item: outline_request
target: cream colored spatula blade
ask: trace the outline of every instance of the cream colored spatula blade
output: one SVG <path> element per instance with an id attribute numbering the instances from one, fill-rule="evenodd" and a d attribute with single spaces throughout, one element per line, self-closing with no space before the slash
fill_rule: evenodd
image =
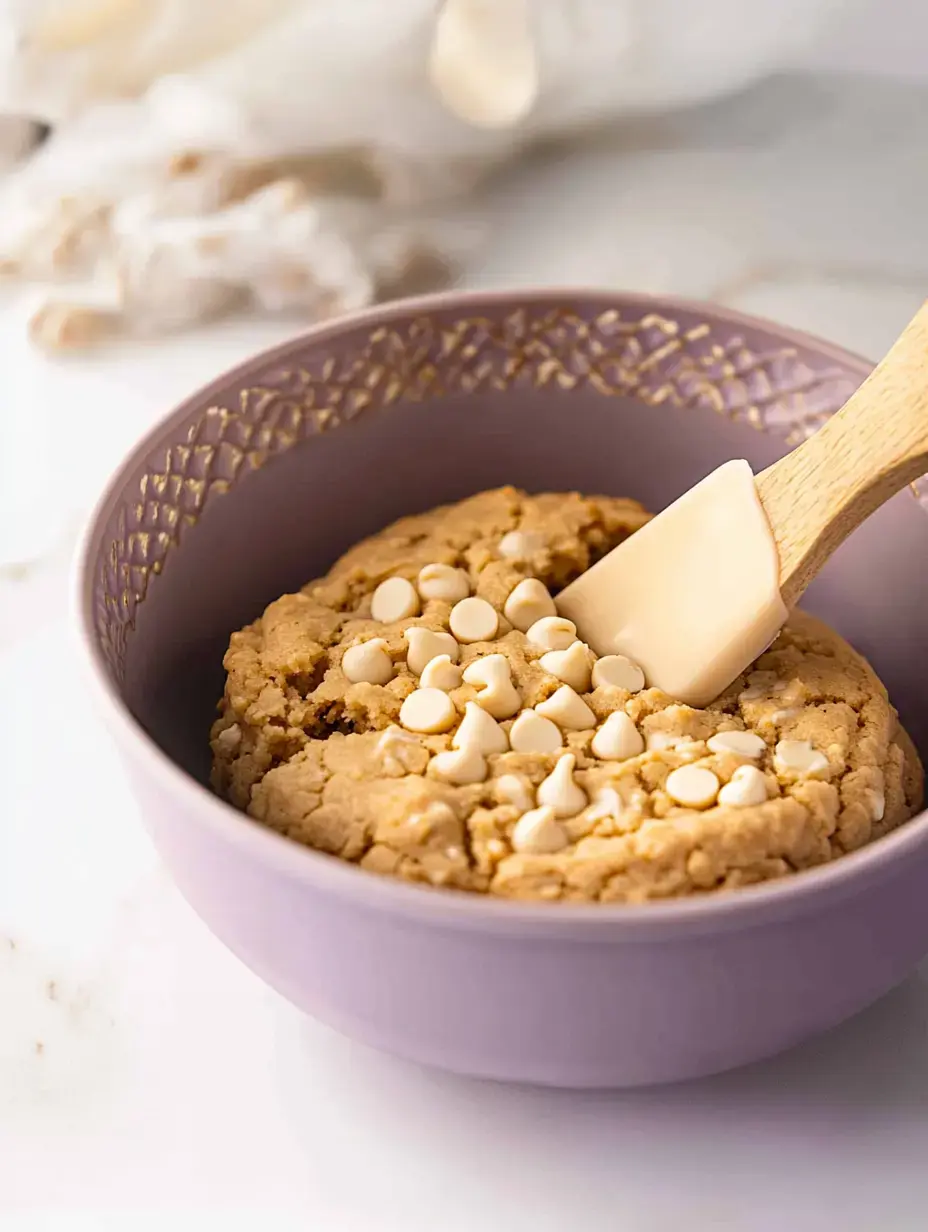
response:
<path id="1" fill-rule="evenodd" d="M 754 479 L 747 461 L 733 461 L 723 465 L 564 590 L 556 600 L 559 610 L 576 624 L 580 636 L 600 655 L 620 653 L 638 661 L 650 684 L 691 705 L 705 705 L 726 688 L 775 638 L 792 607 L 831 554 L 861 522 L 904 486 L 928 470 L 928 304 L 922 308 L 884 359 L 834 418 L 805 443 Z"/>
<path id="2" fill-rule="evenodd" d="M 638 662 L 648 681 L 679 700 L 700 705 L 711 699 L 771 644 L 788 614 L 779 594 L 777 554 L 748 462 L 732 461 L 719 468 L 565 589 L 556 600 L 559 611 L 576 624 L 579 636 L 601 655 L 621 653 Z"/>

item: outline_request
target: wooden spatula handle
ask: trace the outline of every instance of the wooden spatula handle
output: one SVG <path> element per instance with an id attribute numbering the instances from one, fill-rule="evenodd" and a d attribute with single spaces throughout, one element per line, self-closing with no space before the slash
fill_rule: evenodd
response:
<path id="1" fill-rule="evenodd" d="M 786 605 L 791 608 L 834 550 L 882 503 L 928 470 L 928 303 L 924 304 L 889 352 L 844 406 L 817 433 L 790 454 L 757 476 L 757 489 L 771 525 L 779 553 L 781 594 Z"/>

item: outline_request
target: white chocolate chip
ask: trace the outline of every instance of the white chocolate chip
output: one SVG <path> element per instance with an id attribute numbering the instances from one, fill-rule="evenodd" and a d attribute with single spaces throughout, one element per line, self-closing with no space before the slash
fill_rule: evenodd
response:
<path id="1" fill-rule="evenodd" d="M 567 835 L 562 825 L 556 820 L 553 807 L 544 806 L 526 812 L 517 822 L 512 832 L 511 841 L 515 851 L 525 854 L 549 854 L 560 850 L 567 845 Z"/>
<path id="2" fill-rule="evenodd" d="M 623 811 L 622 800 L 615 788 L 606 786 L 602 788 L 597 792 L 591 805 L 585 811 L 584 816 L 588 821 L 594 822 L 611 818 L 619 821 Z"/>
<path id="3" fill-rule="evenodd" d="M 393 663 L 386 649 L 386 642 L 380 638 L 375 638 L 350 647 L 345 651 L 341 664 L 344 675 L 352 683 L 367 683 L 377 685 L 385 685 L 393 676 Z"/>
<path id="4" fill-rule="evenodd" d="M 674 770 L 667 777 L 664 787 L 672 799 L 682 806 L 692 808 L 705 808 L 716 801 L 720 786 L 718 777 L 709 769 L 688 765 Z"/>
<path id="5" fill-rule="evenodd" d="M 469 597 L 458 602 L 452 609 L 449 619 L 449 624 L 452 632 L 459 641 L 465 643 L 472 643 L 492 640 L 496 636 L 499 625 L 498 613 L 490 603 L 479 597 Z"/>
<path id="6" fill-rule="evenodd" d="M 507 619 L 516 629 L 525 632 L 541 618 L 556 616 L 556 607 L 548 589 L 537 578 L 529 578 L 520 582 L 509 595 L 504 606 L 504 613 Z"/>
<path id="7" fill-rule="evenodd" d="M 408 646 L 407 657 L 407 665 L 410 671 L 416 675 L 421 675 L 430 661 L 444 654 L 453 662 L 457 662 L 460 651 L 457 641 L 450 633 L 437 632 L 417 626 L 405 629 L 404 636 Z"/>
<path id="8" fill-rule="evenodd" d="M 681 735 L 659 730 L 651 732 L 647 735 L 646 745 L 649 752 L 661 751 L 675 748 L 685 741 L 685 737 Z"/>
<path id="9" fill-rule="evenodd" d="M 446 693 L 434 688 L 419 688 L 411 693 L 404 701 L 401 707 L 399 717 L 401 724 L 410 731 L 432 734 L 448 731 L 454 724 L 458 715 L 454 704 Z"/>
<path id="10" fill-rule="evenodd" d="M 459 749 L 455 749 L 439 753 L 430 761 L 430 770 L 446 781 L 456 785 L 470 784 L 484 781 L 488 773 L 488 766 L 485 758 L 478 748 L 472 744 Z"/>
<path id="11" fill-rule="evenodd" d="M 512 774 L 502 776 L 495 781 L 497 796 L 500 800 L 517 808 L 521 812 L 526 812 L 534 807 L 534 799 L 530 784 L 528 780 L 520 776 Z"/>
<path id="12" fill-rule="evenodd" d="M 517 717 L 509 732 L 509 741 L 513 751 L 524 754 L 553 752 L 563 747 L 563 740 L 560 728 L 555 723 L 531 709 L 526 709 Z"/>
<path id="13" fill-rule="evenodd" d="M 683 739 L 675 746 L 675 750 L 680 757 L 690 761 L 696 760 L 705 755 L 705 744 L 701 741 L 689 739 Z"/>
<path id="14" fill-rule="evenodd" d="M 795 707 L 786 707 L 788 708 L 775 710 L 769 717 L 769 721 L 774 725 L 783 724 L 799 716 L 802 709 Z"/>
<path id="15" fill-rule="evenodd" d="M 546 805 L 552 807 L 557 818 L 573 817 L 588 805 L 588 797 L 581 787 L 576 783 L 573 776 L 577 758 L 573 754 L 567 753 L 559 758 L 552 773 L 542 781 L 537 790 L 537 802 L 540 807 Z"/>
<path id="16" fill-rule="evenodd" d="M 628 802 L 629 807 L 635 810 L 639 813 L 643 813 L 647 806 L 649 798 L 648 793 L 640 788 L 636 788 L 631 793 Z"/>
<path id="17" fill-rule="evenodd" d="M 828 773 L 829 767 L 828 759 L 808 741 L 798 740 L 780 740 L 775 749 L 774 762 L 777 772 L 802 777 L 818 777 Z"/>
<path id="18" fill-rule="evenodd" d="M 241 742 L 242 734 L 240 726 L 236 723 L 224 729 L 216 736 L 215 742 L 222 752 L 231 752 L 238 748 Z"/>
<path id="19" fill-rule="evenodd" d="M 771 671 L 754 671 L 747 676 L 748 687 L 739 694 L 739 702 L 757 700 L 777 691 L 777 685 L 776 674 Z"/>
<path id="20" fill-rule="evenodd" d="M 419 598 L 414 586 L 406 579 L 399 577 L 393 577 L 387 579 L 378 585 L 373 594 L 371 602 L 371 615 L 374 620 L 383 623 L 393 623 L 399 620 L 416 616 L 419 612 Z"/>
<path id="21" fill-rule="evenodd" d="M 568 685 L 562 685 L 555 693 L 535 707 L 536 712 L 558 724 L 563 730 L 586 730 L 596 726 L 596 716 L 583 699 Z"/>
<path id="22" fill-rule="evenodd" d="M 884 819 L 886 802 L 884 792 L 873 789 L 868 793 L 871 809 L 871 820 L 876 823 L 880 822 Z"/>
<path id="23" fill-rule="evenodd" d="M 729 782 L 718 791 L 718 800 L 721 805 L 733 807 L 745 807 L 764 803 L 768 797 L 766 780 L 762 772 L 756 766 L 744 765 L 737 768 Z"/>
<path id="24" fill-rule="evenodd" d="M 594 688 L 607 687 L 620 688 L 632 693 L 640 691 L 645 686 L 645 677 L 641 668 L 631 660 L 622 655 L 607 655 L 600 659 L 592 667 L 592 683 Z"/>
<path id="25" fill-rule="evenodd" d="M 455 603 L 470 595 L 471 589 L 468 575 L 464 570 L 437 563 L 424 566 L 418 574 L 417 585 L 419 595 L 425 600 L 439 600 Z"/>
<path id="26" fill-rule="evenodd" d="M 404 825 L 411 831 L 416 832 L 420 840 L 444 835 L 447 842 L 459 828 L 458 819 L 452 807 L 446 801 L 432 800 L 423 812 L 409 814 Z"/>
<path id="27" fill-rule="evenodd" d="M 416 737 L 395 724 L 391 724 L 382 732 L 377 745 L 377 752 L 393 751 L 393 747 L 398 744 L 422 747 Z"/>
<path id="28" fill-rule="evenodd" d="M 465 706 L 465 715 L 452 740 L 454 748 L 464 748 L 472 745 L 485 755 L 506 752 L 510 746 L 506 733 L 492 717 L 475 702 L 468 702 Z"/>
<path id="29" fill-rule="evenodd" d="M 476 700 L 479 706 L 496 719 L 509 718 L 519 710 L 522 704 L 521 695 L 512 683 L 510 662 L 503 654 L 493 654 L 473 660 L 462 673 L 464 682 L 481 689 Z"/>
<path id="30" fill-rule="evenodd" d="M 397 776 L 416 771 L 419 766 L 418 751 L 423 747 L 417 738 L 396 725 L 391 725 L 383 731 L 376 745 L 376 753 L 382 760 L 384 772 L 391 775 Z M 416 754 L 412 756 L 414 749 Z"/>
<path id="31" fill-rule="evenodd" d="M 504 536 L 499 543 L 499 551 L 502 556 L 512 560 L 525 561 L 546 546 L 546 540 L 544 536 L 536 532 L 511 531 Z"/>
<path id="32" fill-rule="evenodd" d="M 445 692 L 450 692 L 460 686 L 462 679 L 462 669 L 453 663 L 447 654 L 437 656 L 429 661 L 422 672 L 420 679 L 420 687 L 437 688 Z"/>
<path id="33" fill-rule="evenodd" d="M 639 755 L 644 751 L 644 740 L 631 718 L 622 711 L 615 711 L 610 715 L 594 735 L 591 746 L 592 751 L 596 757 L 606 760 L 622 760 Z"/>
<path id="34" fill-rule="evenodd" d="M 580 693 L 584 693 L 589 689 L 591 681 L 591 666 L 589 649 L 583 642 L 575 641 L 566 650 L 550 651 L 543 655 L 539 661 L 541 668 Z"/>
<path id="35" fill-rule="evenodd" d="M 751 732 L 731 730 L 717 733 L 708 739 L 707 744 L 710 751 L 717 754 L 729 754 L 753 760 L 760 758 L 766 750 L 767 746 L 765 741 L 759 736 Z"/>
<path id="36" fill-rule="evenodd" d="M 534 645 L 545 651 L 559 651 L 567 649 L 576 639 L 576 626 L 568 619 L 558 616 L 546 616 L 536 621 L 528 630 L 526 634 L 527 640 Z"/>

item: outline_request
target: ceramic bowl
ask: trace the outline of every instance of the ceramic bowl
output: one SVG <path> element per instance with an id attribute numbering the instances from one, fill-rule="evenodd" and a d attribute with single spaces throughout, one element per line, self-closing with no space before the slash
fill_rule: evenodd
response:
<path id="1" fill-rule="evenodd" d="M 395 518 L 496 485 L 634 496 L 657 510 L 725 459 L 742 456 L 761 469 L 838 407 L 868 371 L 865 362 L 815 339 L 706 305 L 617 294 L 555 292 L 446 295 L 401 302 L 317 328 L 227 373 L 168 415 L 121 465 L 95 512 L 82 549 L 78 589 L 82 637 L 106 717 L 125 756 L 151 836 L 182 892 L 214 933 L 257 974 L 306 1012 L 360 1040 L 418 1061 L 472 1075 L 569 1086 L 630 1086 L 709 1074 L 775 1053 L 852 1015 L 902 980 L 928 949 L 928 813 L 856 854 L 779 882 L 710 897 L 629 907 L 518 903 L 399 883 L 304 848 L 261 827 L 209 792 L 207 735 L 223 685 L 222 657 L 230 632 L 253 619 L 271 599 L 322 573 L 344 549 Z M 808 603 L 873 661 L 921 752 L 928 755 L 928 566 L 928 512 L 908 490 L 877 513 L 836 555 L 808 594 Z"/>

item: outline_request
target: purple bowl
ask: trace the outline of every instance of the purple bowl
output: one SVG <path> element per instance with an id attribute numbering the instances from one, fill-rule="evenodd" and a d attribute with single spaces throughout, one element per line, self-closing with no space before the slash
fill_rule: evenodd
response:
<path id="1" fill-rule="evenodd" d="M 192 396 L 143 440 L 114 476 L 94 515 L 82 550 L 78 586 L 82 634 L 106 716 L 126 759 L 150 833 L 183 894 L 217 936 L 255 972 L 300 1008 L 359 1040 L 422 1062 L 473 1075 L 568 1086 L 625 1086 L 696 1077 L 768 1056 L 848 1018 L 900 982 L 928 950 L 928 813 L 853 855 L 782 881 L 712 897 L 635 906 L 526 904 L 413 886 L 378 876 L 287 841 L 240 814 L 208 791 L 208 731 L 223 684 L 221 659 L 230 632 L 254 618 L 271 599 L 320 574 L 346 547 L 395 518 L 495 485 L 633 496 L 658 509 L 722 461 L 738 455 L 761 469 L 840 406 L 868 370 L 863 360 L 801 334 L 709 306 L 633 295 L 561 291 L 440 296 L 394 304 L 321 327 L 254 359 Z M 831 622 L 874 663 L 923 757 L 928 751 L 925 612 L 928 604 L 928 516 L 908 491 L 887 504 L 838 552 L 808 594 L 807 607 Z"/>

